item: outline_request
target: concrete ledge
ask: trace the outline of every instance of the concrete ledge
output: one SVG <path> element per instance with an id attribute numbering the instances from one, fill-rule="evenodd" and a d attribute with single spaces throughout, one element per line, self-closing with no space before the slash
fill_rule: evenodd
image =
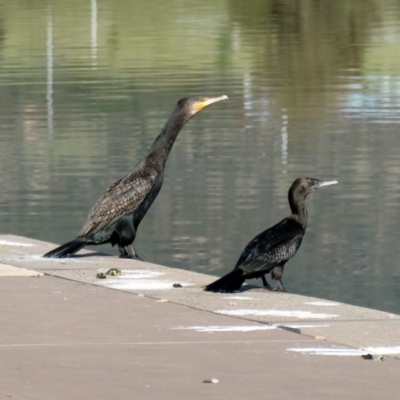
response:
<path id="1" fill-rule="evenodd" d="M 264 398 L 267 392 L 269 399 L 375 399 L 379 396 L 393 400 L 398 398 L 398 378 L 400 371 L 400 316 L 364 308 L 292 294 L 270 292 L 247 285 L 242 292 L 233 294 L 213 294 L 201 289 L 215 277 L 148 263 L 116 258 L 87 251 L 76 257 L 62 260 L 45 259 L 40 256 L 55 245 L 10 235 L 0 235 L 0 262 L 13 273 L 22 271 L 37 274 L 29 279 L 12 276 L 0 276 L 1 309 L 0 352 L 1 398 L 37 399 L 52 398 L 67 400 L 74 398 L 121 399 L 143 398 L 147 400 L 219 398 L 223 399 Z M 113 268 L 121 269 L 121 275 L 98 279 L 97 274 Z M 202 383 L 213 378 L 219 380 L 217 384 Z"/>
<path id="2" fill-rule="evenodd" d="M 9 276 L 7 277 L 13 276 L 17 276 L 34 277 L 43 276 L 43 273 L 37 271 L 33 271 L 28 269 L 17 267 L 15 267 L 8 265 L 0 263 L 0 277 Z"/>
<path id="3" fill-rule="evenodd" d="M 379 347 L 392 348 L 394 354 L 400 354 L 400 315 L 340 303 L 287 293 L 271 292 L 249 285 L 243 285 L 243 292 L 231 294 L 220 294 L 205 292 L 201 288 L 216 277 L 167 267 L 149 263 L 123 259 L 106 255 L 101 255 L 87 250 L 70 259 L 45 259 L 40 256 L 56 245 L 10 235 L 0 235 L 0 243 L 12 243 L 4 246 L 0 259 L 25 272 L 27 267 L 40 273 L 75 281 L 144 296 L 162 301 L 166 301 L 240 319 L 259 322 L 276 326 L 309 336 L 333 341 L 340 344 L 357 348 L 366 348 Z M 121 276 L 109 276 L 105 279 L 96 278 L 98 272 L 105 272 L 112 268 L 116 268 L 122 271 Z M 175 289 L 174 284 L 183 286 Z"/>

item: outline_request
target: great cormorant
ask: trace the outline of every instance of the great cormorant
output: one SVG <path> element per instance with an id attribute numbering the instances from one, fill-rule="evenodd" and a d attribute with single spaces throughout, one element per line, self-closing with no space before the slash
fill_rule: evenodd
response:
<path id="1" fill-rule="evenodd" d="M 185 124 L 195 115 L 207 106 L 228 98 L 224 95 L 216 98 L 198 97 L 192 97 L 179 100 L 161 132 L 155 140 L 147 155 L 138 162 L 132 171 L 111 185 L 98 200 L 89 213 L 88 219 L 75 239 L 45 254 L 44 257 L 62 258 L 71 256 L 87 245 L 95 245 L 107 243 L 118 245 L 121 257 L 125 258 L 140 259 L 135 250 L 133 244 L 140 223 L 160 191 L 163 181 L 165 164 L 171 149 L 179 133 Z"/>

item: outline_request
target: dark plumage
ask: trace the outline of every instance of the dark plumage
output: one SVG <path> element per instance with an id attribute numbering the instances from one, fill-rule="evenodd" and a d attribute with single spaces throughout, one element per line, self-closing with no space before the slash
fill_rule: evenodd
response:
<path id="1" fill-rule="evenodd" d="M 231 272 L 214 282 L 206 286 L 203 290 L 215 292 L 232 292 L 240 289 L 246 279 L 257 278 L 261 277 L 265 288 L 272 290 L 265 277 L 266 274 L 270 272 L 273 279 L 277 280 L 278 286 L 276 290 L 285 291 L 281 279 L 285 263 L 294 256 L 300 246 L 306 230 L 307 222 L 307 211 L 305 205 L 305 199 L 308 194 L 323 186 L 331 185 L 337 183 L 337 181 L 323 182 L 317 179 L 309 178 L 299 178 L 294 181 L 289 190 L 288 197 L 292 215 L 284 219 L 274 226 L 256 236 L 246 247 L 242 253 L 235 267 Z"/>
<path id="2" fill-rule="evenodd" d="M 180 99 L 161 132 L 154 142 L 148 154 L 138 162 L 132 171 L 109 187 L 107 191 L 101 196 L 89 213 L 87 221 L 75 239 L 45 254 L 44 257 L 64 258 L 74 254 L 86 245 L 95 245 L 107 243 L 118 245 L 120 252 L 120 257 L 139 259 L 133 245 L 139 224 L 157 196 L 162 186 L 166 160 L 179 132 L 192 117 L 208 105 L 227 99 L 225 95 L 217 98 L 195 97 Z"/>

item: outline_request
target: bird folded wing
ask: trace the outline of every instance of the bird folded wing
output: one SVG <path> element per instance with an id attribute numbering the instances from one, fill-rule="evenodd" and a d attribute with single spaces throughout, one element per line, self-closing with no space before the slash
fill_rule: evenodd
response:
<path id="1" fill-rule="evenodd" d="M 77 236 L 82 237 L 99 232 L 118 221 L 121 217 L 134 211 L 142 202 L 153 188 L 157 175 L 154 171 L 139 171 L 136 173 L 131 173 L 117 181 L 100 197 L 89 213 L 88 219 Z"/>
<path id="2" fill-rule="evenodd" d="M 288 219 L 284 219 L 278 224 L 256 236 L 246 247 L 242 253 L 235 267 L 247 272 L 249 271 L 254 272 L 266 269 L 270 266 L 272 268 L 293 257 L 299 247 L 304 233 L 300 227 L 293 226 Z M 287 228 L 290 224 L 290 229 Z"/>

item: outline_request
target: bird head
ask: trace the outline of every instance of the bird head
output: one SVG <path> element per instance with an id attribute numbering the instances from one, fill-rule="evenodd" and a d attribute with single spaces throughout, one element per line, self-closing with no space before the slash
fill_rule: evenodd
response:
<path id="1" fill-rule="evenodd" d="M 206 107 L 217 102 L 228 99 L 227 95 L 223 95 L 219 97 L 208 98 L 210 97 L 199 96 L 184 98 L 179 100 L 177 105 L 178 109 L 180 109 L 186 113 L 191 117 L 193 116 Z"/>
<path id="2" fill-rule="evenodd" d="M 322 187 L 325 186 L 333 185 L 338 183 L 338 181 L 322 181 L 318 179 L 307 177 L 303 178 L 299 178 L 294 181 L 290 189 L 292 193 L 296 192 L 305 197 L 309 194 Z"/>

